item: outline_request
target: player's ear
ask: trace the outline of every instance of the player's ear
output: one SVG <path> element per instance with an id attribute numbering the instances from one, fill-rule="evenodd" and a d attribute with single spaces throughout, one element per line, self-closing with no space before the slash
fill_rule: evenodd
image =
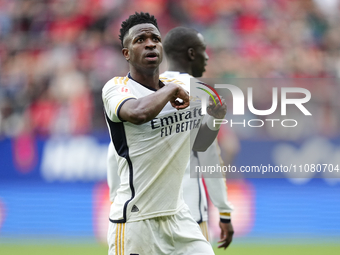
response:
<path id="1" fill-rule="evenodd" d="M 124 48 L 123 47 L 122 52 L 126 60 L 129 61 L 130 57 L 129 51 L 128 48 Z"/>
<path id="2" fill-rule="evenodd" d="M 192 62 L 195 58 L 195 50 L 193 48 L 189 48 L 187 52 L 188 57 Z"/>

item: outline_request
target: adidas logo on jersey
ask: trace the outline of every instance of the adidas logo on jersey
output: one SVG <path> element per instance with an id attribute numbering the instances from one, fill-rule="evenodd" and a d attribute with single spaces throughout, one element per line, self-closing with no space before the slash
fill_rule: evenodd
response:
<path id="1" fill-rule="evenodd" d="M 139 209 L 136 205 L 132 205 L 134 206 L 132 207 L 131 212 L 138 212 L 139 210 Z"/>

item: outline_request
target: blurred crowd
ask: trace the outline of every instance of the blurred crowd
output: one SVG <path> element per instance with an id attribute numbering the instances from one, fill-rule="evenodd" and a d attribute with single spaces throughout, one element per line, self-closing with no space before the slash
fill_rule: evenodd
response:
<path id="1" fill-rule="evenodd" d="M 315 78 L 331 78 L 326 82 L 322 82 L 312 86 L 306 81 L 303 86 L 311 90 L 316 116 L 322 124 L 314 131 L 325 135 L 334 136 L 339 134 L 340 120 L 339 90 L 340 66 L 340 0 L 44 0 L 0 0 L 0 137 L 14 137 L 24 133 L 46 136 L 57 134 L 82 134 L 100 132 L 106 132 L 101 96 L 101 88 L 113 76 L 125 76 L 129 66 L 122 56 L 120 43 L 118 36 L 121 22 L 137 10 L 152 13 L 157 18 L 163 38 L 171 28 L 181 25 L 195 28 L 204 35 L 208 46 L 209 60 L 205 77 L 238 78 Z M 271 86 L 266 83 L 258 86 L 258 90 L 265 93 L 271 92 Z M 267 105 L 263 100 L 264 96 L 257 96 L 253 105 Z M 161 67 L 161 72 L 166 70 L 166 60 Z"/>

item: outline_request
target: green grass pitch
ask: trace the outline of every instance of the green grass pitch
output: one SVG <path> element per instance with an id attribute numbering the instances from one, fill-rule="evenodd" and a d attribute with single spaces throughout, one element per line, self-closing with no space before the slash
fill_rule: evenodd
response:
<path id="1" fill-rule="evenodd" d="M 240 244 L 232 245 L 226 250 L 214 249 L 216 255 L 228 254 L 229 255 L 281 255 L 320 255 L 318 254 L 327 255 L 340 254 L 340 245 L 307 245 L 308 244 L 300 245 L 272 245 L 248 244 L 244 245 Z M 28 255 L 80 255 L 94 255 L 107 254 L 107 249 L 106 245 L 94 244 L 90 244 L 76 245 L 72 244 L 64 245 L 43 245 L 1 244 L 0 242 L 0 255 L 19 255 L 23 254 Z"/>

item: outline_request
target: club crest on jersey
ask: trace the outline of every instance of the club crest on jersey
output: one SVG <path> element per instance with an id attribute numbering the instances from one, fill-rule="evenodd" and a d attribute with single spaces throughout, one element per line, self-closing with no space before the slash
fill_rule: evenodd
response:
<path id="1" fill-rule="evenodd" d="M 122 93 L 129 93 L 130 91 L 129 92 L 129 88 L 125 87 L 122 87 L 118 90 Z"/>

